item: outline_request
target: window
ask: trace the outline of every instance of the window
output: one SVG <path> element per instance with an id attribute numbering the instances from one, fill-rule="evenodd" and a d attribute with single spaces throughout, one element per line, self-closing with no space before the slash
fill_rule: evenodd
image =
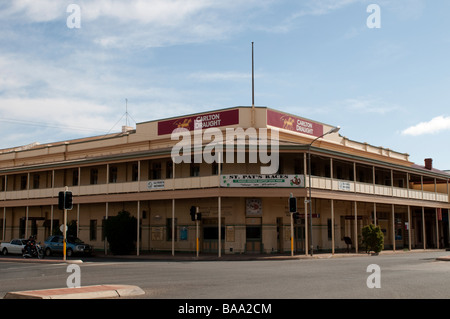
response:
<path id="1" fill-rule="evenodd" d="M 139 177 L 139 167 L 137 163 L 133 163 L 135 164 L 132 164 L 132 181 L 138 181 Z"/>
<path id="2" fill-rule="evenodd" d="M 218 229 L 217 225 L 216 227 L 204 227 L 203 230 L 203 239 L 206 240 L 218 240 L 219 236 Z M 223 226 L 221 226 L 221 240 L 223 240 L 225 235 L 225 227 Z"/>
<path id="3" fill-rule="evenodd" d="M 25 218 L 20 218 L 19 225 L 19 237 L 23 238 L 24 236 L 25 238 Z"/>
<path id="4" fill-rule="evenodd" d="M 106 216 L 104 216 L 102 220 L 102 226 L 101 224 L 102 228 L 101 228 L 102 230 L 101 235 L 102 241 L 104 241 L 106 236 L 105 235 L 105 226 Z"/>
<path id="5" fill-rule="evenodd" d="M 116 166 L 112 166 L 111 168 L 110 166 L 109 178 L 109 182 L 112 183 L 116 183 L 117 181 L 117 174 L 118 170 Z"/>
<path id="6" fill-rule="evenodd" d="M 34 189 L 38 189 L 39 187 L 40 175 L 38 174 L 34 174 L 33 177 L 33 187 Z"/>
<path id="7" fill-rule="evenodd" d="M 258 226 L 254 225 L 247 225 L 246 228 L 246 239 L 249 240 L 261 240 L 262 236 L 261 237 L 262 231 L 261 227 L 259 224 Z"/>
<path id="8" fill-rule="evenodd" d="M 96 241 L 97 239 L 97 220 L 90 220 L 90 226 L 89 230 L 90 236 L 90 241 Z"/>
<path id="9" fill-rule="evenodd" d="M 93 184 L 98 184 L 98 169 L 94 168 L 95 169 L 91 169 L 90 174 L 90 184 L 95 185 Z"/>
<path id="10" fill-rule="evenodd" d="M 72 186 L 77 186 L 78 184 L 79 178 L 78 169 L 72 171 Z"/>
<path id="11" fill-rule="evenodd" d="M 332 224 L 331 219 L 327 219 L 327 228 L 328 236 L 328 240 L 332 240 Z"/>
<path id="12" fill-rule="evenodd" d="M 172 218 L 167 218 L 166 221 L 166 241 L 172 241 Z M 177 218 L 174 219 L 175 237 L 175 241 L 177 241 Z"/>
<path id="13" fill-rule="evenodd" d="M 27 189 L 27 177 L 28 176 L 25 175 L 21 176 L 20 181 L 20 189 L 23 190 Z"/>
<path id="14" fill-rule="evenodd" d="M 213 162 L 212 165 L 212 175 L 218 175 L 219 173 L 219 164 L 217 162 Z M 220 167 L 221 173 L 223 169 L 223 162 L 222 164 L 221 162 Z"/>
<path id="15" fill-rule="evenodd" d="M 295 159 L 294 164 L 294 174 L 303 174 L 304 172 L 304 167 L 303 169 L 304 164 L 302 159 Z"/>
<path id="16" fill-rule="evenodd" d="M 198 177 L 200 174 L 200 165 L 197 163 L 191 163 L 190 166 L 190 176 L 193 177 Z"/>
<path id="17" fill-rule="evenodd" d="M 153 162 L 151 165 L 151 172 L 150 179 L 161 179 L 161 163 L 159 162 Z"/>
<path id="18" fill-rule="evenodd" d="M 166 178 L 173 178 L 173 161 L 167 161 L 166 164 Z"/>
<path id="19" fill-rule="evenodd" d="M 63 237 L 59 236 L 55 236 L 57 237 L 52 238 L 51 242 L 56 243 L 63 243 Z"/>

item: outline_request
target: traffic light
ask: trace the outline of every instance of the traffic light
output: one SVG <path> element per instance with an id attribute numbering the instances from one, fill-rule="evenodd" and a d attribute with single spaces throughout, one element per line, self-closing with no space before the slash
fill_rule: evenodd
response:
<path id="1" fill-rule="evenodd" d="M 299 219 L 300 219 L 300 213 L 296 212 L 297 213 L 293 213 L 293 218 L 294 222 Z"/>
<path id="2" fill-rule="evenodd" d="M 197 220 L 195 219 L 196 217 L 196 208 L 195 206 L 191 206 L 190 211 L 191 220 L 193 221 Z"/>
<path id="3" fill-rule="evenodd" d="M 290 197 L 289 200 L 289 212 L 292 213 L 298 212 L 297 211 L 297 199 L 294 197 Z"/>
<path id="4" fill-rule="evenodd" d="M 58 207 L 60 210 L 64 210 L 65 196 L 65 192 L 59 192 L 58 203 Z"/>
<path id="5" fill-rule="evenodd" d="M 63 191 L 58 193 L 58 208 L 61 210 L 68 209 L 66 210 L 71 210 L 73 207 L 73 195 L 71 191 Z"/>
<path id="6" fill-rule="evenodd" d="M 194 221 L 198 220 L 200 221 L 202 217 L 201 214 L 202 213 L 197 213 L 197 207 L 195 206 L 191 206 L 190 211 L 191 220 Z"/>
<path id="7" fill-rule="evenodd" d="M 66 191 L 65 194 L 65 198 L 64 205 L 65 209 L 70 210 L 73 208 L 73 195 L 71 191 Z"/>

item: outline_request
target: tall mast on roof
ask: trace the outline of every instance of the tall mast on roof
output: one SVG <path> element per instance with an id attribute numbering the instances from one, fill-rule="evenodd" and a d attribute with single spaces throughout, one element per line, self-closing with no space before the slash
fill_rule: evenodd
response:
<path id="1" fill-rule="evenodd" d="M 255 122 L 255 106 L 254 89 L 254 51 L 253 46 L 254 48 L 254 42 L 252 42 L 252 101 L 251 120 L 251 124 L 254 128 Z"/>

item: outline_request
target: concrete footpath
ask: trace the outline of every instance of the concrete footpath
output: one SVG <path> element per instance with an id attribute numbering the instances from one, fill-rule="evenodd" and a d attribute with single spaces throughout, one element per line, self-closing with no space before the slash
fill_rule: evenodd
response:
<path id="1" fill-rule="evenodd" d="M 142 289 L 136 286 L 128 285 L 96 285 L 92 286 L 87 286 L 76 288 L 68 288 L 50 289 L 10 292 L 5 295 L 3 299 L 101 299 L 108 298 L 127 297 L 141 295 L 146 293 Z"/>

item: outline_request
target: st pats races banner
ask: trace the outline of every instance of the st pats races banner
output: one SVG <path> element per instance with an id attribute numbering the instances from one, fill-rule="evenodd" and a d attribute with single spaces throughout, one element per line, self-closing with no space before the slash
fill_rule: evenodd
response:
<path id="1" fill-rule="evenodd" d="M 286 175 L 282 174 L 280 175 L 221 175 L 220 180 L 220 186 L 223 187 L 286 187 L 293 188 L 291 187 L 304 188 L 305 186 L 304 179 L 304 175 L 296 174 L 298 175 Z"/>

